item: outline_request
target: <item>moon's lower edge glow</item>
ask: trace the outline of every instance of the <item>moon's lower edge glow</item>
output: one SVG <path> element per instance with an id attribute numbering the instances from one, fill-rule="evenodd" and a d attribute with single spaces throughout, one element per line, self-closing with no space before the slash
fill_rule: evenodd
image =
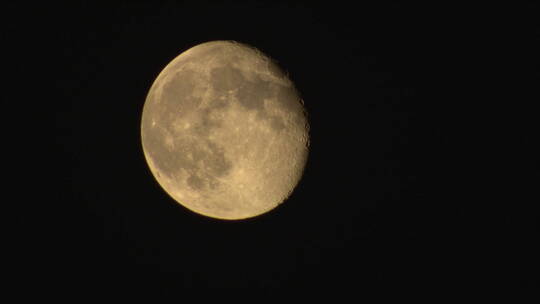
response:
<path id="1" fill-rule="evenodd" d="M 142 147 L 150 170 L 160 185 L 172 198 L 185 207 L 199 214 L 220 219 L 241 219 L 253 217 L 270 211 L 289 197 L 302 176 L 308 155 L 309 137 L 309 127 L 302 100 L 294 85 L 281 69 L 268 57 L 254 48 L 234 41 L 212 41 L 195 46 L 179 55 L 166 66 L 151 86 L 143 108 L 141 127 Z"/>

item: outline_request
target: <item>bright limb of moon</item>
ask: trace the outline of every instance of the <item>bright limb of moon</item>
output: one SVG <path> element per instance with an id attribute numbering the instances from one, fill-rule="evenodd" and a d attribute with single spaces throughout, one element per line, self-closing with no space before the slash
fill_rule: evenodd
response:
<path id="1" fill-rule="evenodd" d="M 166 66 L 151 86 L 143 108 L 141 128 L 142 146 L 149 168 L 160 185 L 172 198 L 185 207 L 199 214 L 220 219 L 242 219 L 257 216 L 273 209 L 288 198 L 301 178 L 307 160 L 309 143 L 309 127 L 302 100 L 292 82 L 274 62 L 261 52 L 247 45 L 232 41 L 212 41 L 195 46 L 181 54 Z"/>

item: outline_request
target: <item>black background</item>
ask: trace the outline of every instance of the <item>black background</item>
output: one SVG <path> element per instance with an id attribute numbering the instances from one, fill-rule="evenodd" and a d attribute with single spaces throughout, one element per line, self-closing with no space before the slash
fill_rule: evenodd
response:
<path id="1" fill-rule="evenodd" d="M 481 288 L 536 288 L 538 283 L 535 245 L 538 241 L 538 114 L 534 111 L 538 98 L 538 6 L 531 4 L 516 8 L 414 6 L 382 1 L 375 5 L 314 4 L 246 2 L 117 2 L 100 5 L 82 2 L 74 4 L 7 4 L 3 14 L 5 66 L 15 69 L 5 93 L 8 136 L 15 133 L 12 146 L 21 162 L 6 160 L 15 167 L 15 194 L 8 205 L 17 207 L 10 233 L 13 239 L 12 280 L 20 294 L 127 295 L 152 294 L 176 295 L 187 289 L 245 288 L 356 293 L 379 288 L 392 292 L 399 288 L 456 292 Z M 251 44 L 273 58 L 288 72 L 302 94 L 310 118 L 311 151 L 303 179 L 288 201 L 269 213 L 246 221 L 222 221 L 198 216 L 175 203 L 158 185 L 146 165 L 140 140 L 140 119 L 146 94 L 161 69 L 182 51 L 205 41 L 226 39 Z"/>

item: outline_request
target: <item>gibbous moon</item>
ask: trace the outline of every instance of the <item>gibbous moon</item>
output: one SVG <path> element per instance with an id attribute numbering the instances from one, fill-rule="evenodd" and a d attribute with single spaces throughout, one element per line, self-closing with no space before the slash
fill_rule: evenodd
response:
<path id="1" fill-rule="evenodd" d="M 303 103 L 294 85 L 284 72 L 267 56 L 255 48 L 233 41 L 211 41 L 192 47 L 171 61 L 161 72 L 149 90 L 143 109 L 141 129 L 142 145 L 149 168 L 162 188 L 181 205 L 199 214 L 220 219 L 242 219 L 256 216 L 271 210 L 288 198 L 301 178 L 307 160 L 309 143 L 309 127 Z"/>

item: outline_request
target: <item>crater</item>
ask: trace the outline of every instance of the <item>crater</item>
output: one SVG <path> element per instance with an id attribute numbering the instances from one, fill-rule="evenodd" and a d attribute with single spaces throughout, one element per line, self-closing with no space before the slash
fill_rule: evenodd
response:
<path id="1" fill-rule="evenodd" d="M 269 119 L 270 124 L 271 128 L 278 132 L 284 129 L 285 127 L 285 125 L 282 118 L 275 116 L 270 116 Z"/>
<path id="2" fill-rule="evenodd" d="M 278 78 L 282 78 L 284 77 L 284 73 L 283 71 L 275 61 L 276 60 L 268 59 L 267 60 L 266 64 L 268 73 L 272 76 Z"/>
<path id="3" fill-rule="evenodd" d="M 194 175 L 188 176 L 190 177 L 186 180 L 189 187 L 195 190 L 199 190 L 203 188 L 204 184 L 202 179 L 196 175 L 192 174 Z"/>
<path id="4" fill-rule="evenodd" d="M 226 93 L 230 90 L 234 90 L 241 86 L 245 79 L 242 75 L 240 70 L 229 65 L 215 68 L 211 71 L 211 83 L 213 87 L 217 94 L 222 94 Z"/>
<path id="5" fill-rule="evenodd" d="M 292 113 L 302 113 L 302 106 L 299 99 L 298 93 L 294 87 L 284 86 L 279 84 L 276 91 L 276 99 L 279 103 L 287 112 Z"/>

